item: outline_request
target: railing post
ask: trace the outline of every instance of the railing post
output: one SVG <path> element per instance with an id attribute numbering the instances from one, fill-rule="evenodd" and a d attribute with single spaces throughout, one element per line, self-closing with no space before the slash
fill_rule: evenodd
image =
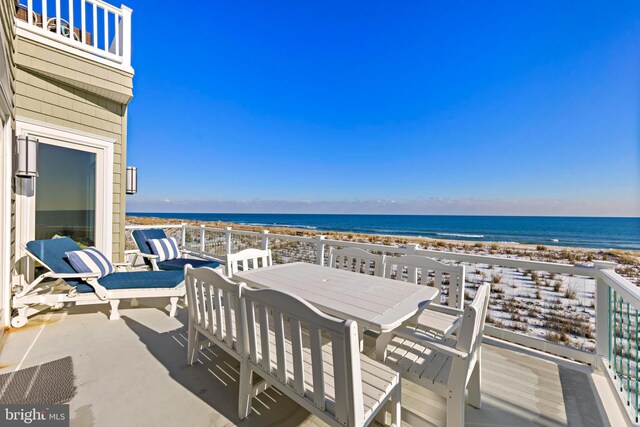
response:
<path id="1" fill-rule="evenodd" d="M 319 235 L 316 239 L 317 264 L 322 266 L 323 264 L 324 266 L 324 260 L 325 242 L 324 244 L 325 236 L 323 235 Z"/>
<path id="2" fill-rule="evenodd" d="M 262 243 L 261 241 L 262 250 L 267 250 L 269 247 L 269 240 L 268 233 L 269 235 L 269 230 L 262 230 Z"/>
<path id="3" fill-rule="evenodd" d="M 608 357 L 609 350 L 608 347 L 609 343 L 610 327 L 609 323 L 610 317 L 609 311 L 611 308 L 609 304 L 609 288 L 603 280 L 601 274 L 601 270 L 614 269 L 617 264 L 613 262 L 601 261 L 594 261 L 596 288 L 595 292 L 596 316 L 596 353 L 598 357 Z"/>
<path id="4" fill-rule="evenodd" d="M 232 250 L 231 244 L 232 246 L 231 235 L 232 227 L 226 227 L 225 230 L 225 254 L 228 255 L 232 253 L 231 248 Z"/>
<path id="5" fill-rule="evenodd" d="M 182 223 L 181 226 L 181 246 L 184 248 L 186 248 L 186 223 Z"/>
<path id="6" fill-rule="evenodd" d="M 206 245 L 205 238 L 206 240 L 205 231 L 205 227 L 204 225 L 200 225 L 200 253 L 204 254 L 205 252 L 205 243 Z"/>
<path id="7" fill-rule="evenodd" d="M 132 26 L 131 21 L 132 11 L 133 10 L 122 4 L 121 8 L 122 14 L 122 36 L 120 42 L 122 46 L 121 54 L 122 56 L 122 65 L 126 67 L 131 67 L 131 40 Z"/>

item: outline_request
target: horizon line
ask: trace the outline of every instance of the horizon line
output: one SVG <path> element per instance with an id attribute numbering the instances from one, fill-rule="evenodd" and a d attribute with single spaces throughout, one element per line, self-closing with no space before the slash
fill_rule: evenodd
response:
<path id="1" fill-rule="evenodd" d="M 602 215 L 604 216 L 592 215 L 531 215 L 523 214 L 501 215 L 473 214 L 422 214 L 400 213 L 313 213 L 279 212 L 185 212 L 138 211 L 136 212 L 124 212 L 128 216 L 135 216 L 135 214 L 160 214 L 167 215 L 194 214 L 217 215 L 298 215 L 302 216 L 307 215 L 324 215 L 328 216 L 332 215 L 349 216 L 422 216 L 445 217 L 503 217 L 507 218 L 512 217 L 547 218 L 590 218 L 613 219 L 640 219 L 640 216 L 628 216 L 624 215 L 618 216 Z"/>

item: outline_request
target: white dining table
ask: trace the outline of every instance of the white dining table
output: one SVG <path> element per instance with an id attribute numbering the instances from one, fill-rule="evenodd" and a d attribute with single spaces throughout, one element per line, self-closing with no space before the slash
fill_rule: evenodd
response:
<path id="1" fill-rule="evenodd" d="M 324 312 L 337 318 L 355 320 L 361 328 L 384 334 L 391 332 L 404 322 L 420 313 L 438 294 L 438 290 L 430 287 L 313 264 L 299 262 L 297 263 L 282 264 L 236 273 L 233 280 L 244 282 L 251 287 L 262 288 L 270 288 L 290 293 L 302 298 Z"/>

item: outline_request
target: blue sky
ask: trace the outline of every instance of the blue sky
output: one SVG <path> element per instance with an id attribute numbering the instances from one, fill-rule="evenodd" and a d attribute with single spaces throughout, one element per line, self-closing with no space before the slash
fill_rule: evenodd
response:
<path id="1" fill-rule="evenodd" d="M 128 211 L 257 211 L 280 212 L 507 214 L 576 215 L 640 215 L 640 163 L 638 155 L 638 103 L 640 67 L 640 5 L 636 2 L 381 2 L 291 2 L 191 1 L 178 12 L 170 2 L 127 1 L 134 10 L 134 99 L 129 107 L 128 164 L 139 167 L 139 194 L 128 198 Z"/>

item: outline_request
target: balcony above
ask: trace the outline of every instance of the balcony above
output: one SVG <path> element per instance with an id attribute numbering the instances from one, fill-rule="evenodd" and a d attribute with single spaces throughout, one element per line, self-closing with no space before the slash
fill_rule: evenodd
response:
<path id="1" fill-rule="evenodd" d="M 131 9 L 123 5 L 118 8 L 101 0 L 21 0 L 16 6 L 16 29 L 17 35 L 86 59 L 132 74 L 131 59 Z"/>

